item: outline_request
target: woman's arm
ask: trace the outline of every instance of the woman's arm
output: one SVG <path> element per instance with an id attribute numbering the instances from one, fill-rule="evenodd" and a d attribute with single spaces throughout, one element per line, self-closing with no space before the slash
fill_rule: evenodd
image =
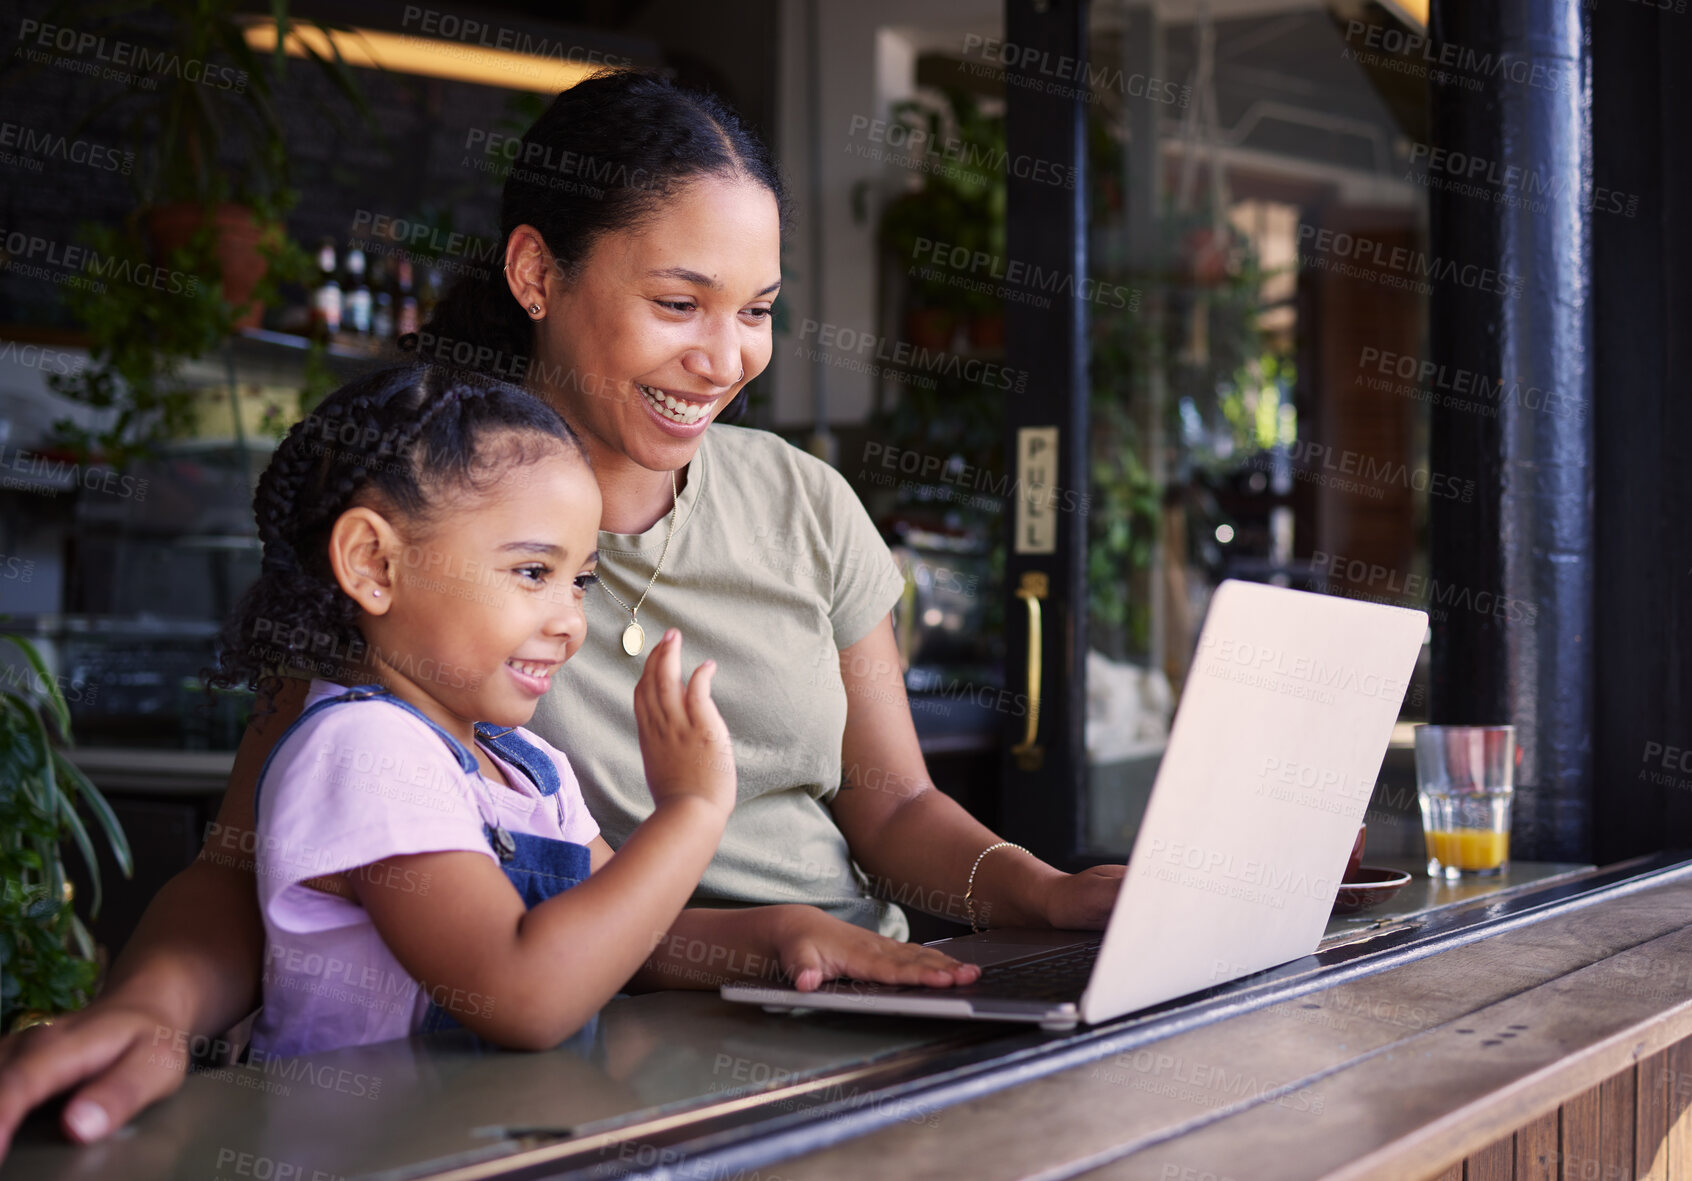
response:
<path id="1" fill-rule="evenodd" d="M 274 712 L 248 726 L 238 750 L 217 820 L 210 828 L 198 859 L 159 890 L 114 966 L 102 994 L 87 1009 L 57 1018 L 52 1026 L 0 1039 L 0 1156 L 4 1153 L 19 1122 L 35 1105 L 82 1082 L 67 1106 L 61 1123 L 68 1137 L 82 1142 L 99 1139 L 180 1086 L 188 1064 L 187 1043 L 195 1035 L 216 1036 L 236 1024 L 259 1004 L 264 935 L 253 873 L 253 791 L 269 749 L 299 714 L 308 683 L 289 679 L 277 694 Z"/>
<path id="2" fill-rule="evenodd" d="M 258 907 L 254 872 L 256 843 L 255 791 L 259 776 L 272 749 L 301 712 L 309 682 L 291 677 L 276 694 L 273 711 L 249 725 L 238 749 L 216 822 L 209 826 L 198 858 L 157 893 L 112 969 L 100 1000 L 129 996 L 159 998 L 159 984 L 169 981 L 174 994 L 168 1003 L 175 1026 L 192 1034 L 215 1034 L 231 1027 L 260 1005 L 264 930 Z"/>
<path id="3" fill-rule="evenodd" d="M 905 693 L 898 651 L 890 618 L 841 653 L 841 669 L 849 704 L 843 744 L 843 784 L 831 807 L 855 859 L 882 893 L 920 899 L 923 909 L 963 923 L 969 920 L 964 898 L 971 868 L 984 850 L 1002 840 L 931 783 L 926 770 Z M 970 904 L 980 925 L 1100 928 L 1106 923 L 1125 869 L 1120 866 L 1104 866 L 1068 875 L 1017 849 L 998 849 L 979 863 Z"/>

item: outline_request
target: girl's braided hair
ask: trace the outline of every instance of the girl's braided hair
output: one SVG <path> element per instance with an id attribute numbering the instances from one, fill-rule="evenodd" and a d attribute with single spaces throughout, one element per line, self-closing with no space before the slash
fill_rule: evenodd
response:
<path id="1" fill-rule="evenodd" d="M 219 668 L 207 677 L 210 687 L 252 687 L 265 703 L 281 685 L 283 671 L 296 670 L 338 681 L 357 674 L 367 646 L 358 625 L 360 608 L 338 585 L 327 557 L 332 525 L 346 509 L 362 503 L 416 525 L 426 525 L 447 491 L 486 489 L 514 469 L 562 447 L 587 459 L 576 435 L 553 409 L 516 386 L 467 370 L 420 363 L 372 372 L 336 390 L 285 435 L 258 484 L 253 506 L 263 550 L 260 577 L 246 592 L 222 632 Z M 501 435 L 496 453 L 487 446 L 495 433 Z"/>
<path id="2" fill-rule="evenodd" d="M 526 377 L 534 356 L 535 324 L 512 296 L 500 267 L 506 243 L 519 224 L 535 227 L 566 278 L 574 278 L 593 245 L 605 234 L 636 228 L 660 214 L 668 198 L 688 184 L 707 177 L 746 179 L 772 193 L 783 223 L 790 214 L 785 187 L 768 149 L 728 106 L 709 93 L 683 88 L 657 75 L 629 70 L 600 72 L 558 94 L 544 114 L 524 134 L 503 187 L 499 228 L 499 259 L 467 266 L 419 333 L 400 342 L 422 357 L 467 366 L 517 381 Z M 746 397 L 742 390 L 718 420 L 736 422 L 744 413 Z"/>

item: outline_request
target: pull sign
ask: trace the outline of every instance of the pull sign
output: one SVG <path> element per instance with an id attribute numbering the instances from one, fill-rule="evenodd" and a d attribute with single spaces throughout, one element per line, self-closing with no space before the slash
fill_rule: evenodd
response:
<path id="1" fill-rule="evenodd" d="M 1057 482 L 1059 429 L 1055 426 L 1018 428 L 1017 468 L 1014 492 L 1016 499 L 1015 554 L 1054 554 L 1057 547 L 1057 518 L 1056 499 L 1051 493 Z"/>

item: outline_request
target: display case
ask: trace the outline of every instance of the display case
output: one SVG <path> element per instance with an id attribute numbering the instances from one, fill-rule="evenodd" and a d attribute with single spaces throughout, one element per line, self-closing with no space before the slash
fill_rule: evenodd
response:
<path id="1" fill-rule="evenodd" d="M 210 691 L 204 677 L 217 663 L 219 630 L 259 571 L 261 550 L 252 516 L 253 492 L 282 429 L 297 415 L 310 341 L 257 330 L 231 339 L 209 356 L 184 368 L 183 377 L 199 389 L 196 432 L 118 470 L 49 447 L 53 421 L 82 411 L 52 393 L 39 360 L 45 347 L 11 349 L 0 366 L 0 630 L 29 638 L 67 702 L 76 745 L 67 753 L 107 796 L 133 847 L 135 871 L 127 883 L 108 857 L 99 866 L 107 887 L 101 915 L 83 915 L 96 939 L 114 957 L 123 947 L 152 894 L 193 859 L 217 811 L 254 697 L 246 691 Z M 333 344 L 324 353 L 332 377 L 342 380 L 398 358 L 393 351 Z M 14 652 L 0 653 L 0 676 L 17 685 L 34 674 Z M 86 363 L 86 351 L 56 343 L 50 352 L 68 368 Z M 73 857 L 69 868 L 80 898 L 92 898 L 86 869 Z"/>

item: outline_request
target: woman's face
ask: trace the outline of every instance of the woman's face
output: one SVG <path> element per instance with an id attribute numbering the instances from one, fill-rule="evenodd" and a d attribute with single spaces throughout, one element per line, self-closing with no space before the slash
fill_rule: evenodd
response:
<path id="1" fill-rule="evenodd" d="M 779 215 L 774 195 L 753 181 L 709 177 L 690 184 L 666 200 L 654 217 L 635 229 L 605 234 L 593 245 L 573 281 L 562 282 L 549 275 L 547 308 L 537 343 L 540 376 L 550 397 L 595 453 L 615 452 L 652 471 L 674 471 L 686 465 L 697 449 L 700 436 L 743 385 L 767 365 L 772 349 L 771 308 L 780 284 Z"/>

